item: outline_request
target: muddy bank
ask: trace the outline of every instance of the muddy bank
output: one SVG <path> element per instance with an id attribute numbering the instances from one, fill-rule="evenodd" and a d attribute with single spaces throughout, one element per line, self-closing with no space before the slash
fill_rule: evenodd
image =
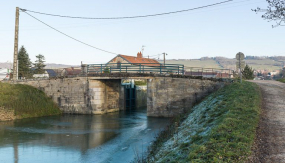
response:
<path id="1" fill-rule="evenodd" d="M 16 118 L 15 114 L 14 116 L 14 111 L 12 110 L 5 110 L 4 108 L 0 107 L 0 121 L 4 121 L 15 120 Z"/>

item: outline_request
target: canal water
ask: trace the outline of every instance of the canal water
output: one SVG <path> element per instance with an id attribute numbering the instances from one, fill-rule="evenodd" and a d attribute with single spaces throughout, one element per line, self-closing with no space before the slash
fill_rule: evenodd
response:
<path id="1" fill-rule="evenodd" d="M 7 122 L 0 122 L 0 163 L 6 163 L 15 162 L 24 163 L 28 162 L 30 163 L 37 162 L 43 163 L 80 162 L 103 163 L 126 163 L 131 162 L 135 159 L 140 158 L 154 139 L 158 132 L 168 125 L 170 119 L 166 118 L 160 118 L 146 117 L 146 110 L 136 110 L 99 115 L 66 115 L 46 117 L 25 119 Z"/>

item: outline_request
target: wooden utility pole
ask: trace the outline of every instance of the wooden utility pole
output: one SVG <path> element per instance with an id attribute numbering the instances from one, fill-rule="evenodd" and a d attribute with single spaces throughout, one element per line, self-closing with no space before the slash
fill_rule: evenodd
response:
<path id="1" fill-rule="evenodd" d="M 16 14 L 15 27 L 15 31 L 14 46 L 14 51 L 13 66 L 13 80 L 17 80 L 18 78 L 18 67 L 17 63 L 18 57 L 18 43 L 19 27 L 19 7 L 16 7 Z"/>

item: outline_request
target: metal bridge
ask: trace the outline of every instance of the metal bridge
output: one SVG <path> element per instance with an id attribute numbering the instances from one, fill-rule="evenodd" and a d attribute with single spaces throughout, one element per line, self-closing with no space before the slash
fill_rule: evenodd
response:
<path id="1" fill-rule="evenodd" d="M 90 64 L 86 65 L 87 69 L 87 74 L 100 73 L 117 73 L 115 72 L 124 73 L 150 73 L 167 74 L 165 73 L 174 74 L 184 74 L 184 65 L 180 64 L 167 64 L 149 63 L 109 63 L 105 64 Z"/>
<path id="2" fill-rule="evenodd" d="M 233 72 L 229 69 L 206 68 L 198 67 L 187 67 L 182 64 L 170 64 L 148 63 L 108 63 L 106 64 L 82 64 L 83 74 L 89 76 L 94 76 L 101 74 L 112 73 L 127 73 L 134 74 L 132 73 L 147 74 L 172 75 L 194 76 L 199 76 L 207 78 L 232 78 L 233 76 Z"/>

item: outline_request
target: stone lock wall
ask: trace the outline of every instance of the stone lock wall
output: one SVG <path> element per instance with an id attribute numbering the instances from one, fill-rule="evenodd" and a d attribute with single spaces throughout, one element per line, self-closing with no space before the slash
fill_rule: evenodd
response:
<path id="1" fill-rule="evenodd" d="M 139 109 L 146 109 L 147 107 L 147 86 L 136 86 L 136 108 Z"/>
<path id="2" fill-rule="evenodd" d="M 52 98 L 54 102 L 56 102 L 60 108 L 64 113 L 79 114 L 102 114 L 110 112 L 119 111 L 119 109 L 124 109 L 123 104 L 120 100 L 123 94 L 121 86 L 121 80 L 119 79 L 105 80 L 107 79 L 97 79 L 77 78 L 65 78 L 63 79 L 44 80 L 34 81 L 17 81 L 17 84 L 25 84 L 30 85 L 39 89 L 45 92 L 47 96 Z"/>
<path id="3" fill-rule="evenodd" d="M 216 90 L 224 85 L 224 83 L 208 80 L 195 79 L 179 78 L 161 78 L 157 77 L 152 79 L 148 79 L 147 86 L 147 115 L 157 117 L 171 117 L 182 113 L 192 108 L 193 105 L 207 95 Z"/>
<path id="4" fill-rule="evenodd" d="M 60 108 L 64 113 L 79 114 L 102 114 L 126 109 L 125 108 L 124 88 L 121 84 L 121 78 L 106 79 L 102 78 L 101 79 L 89 77 L 90 78 L 82 77 L 78 77 L 76 78 L 68 78 L 33 81 L 20 81 L 14 82 L 20 84 L 26 84 L 37 88 L 43 91 L 58 104 Z M 149 77 L 147 84 L 147 93 L 143 90 L 138 90 L 137 95 L 137 104 L 142 105 L 146 103 L 145 96 L 147 96 L 147 116 L 164 117 L 171 117 L 184 112 L 192 108 L 193 105 L 207 95 L 216 90 L 224 85 L 224 82 L 197 79 L 183 78 L 159 77 Z"/>

